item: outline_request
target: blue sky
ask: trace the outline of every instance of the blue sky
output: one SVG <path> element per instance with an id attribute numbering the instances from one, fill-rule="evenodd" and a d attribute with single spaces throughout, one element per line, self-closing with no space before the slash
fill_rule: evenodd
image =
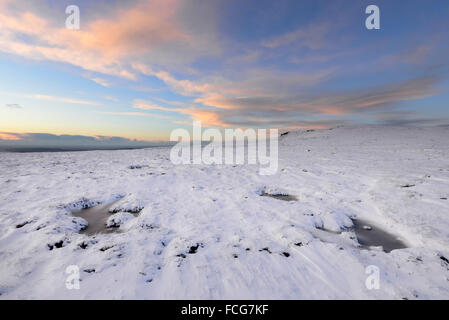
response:
<path id="1" fill-rule="evenodd" d="M 204 127 L 227 128 L 323 128 L 346 124 L 432 125 L 449 123 L 448 63 L 449 49 L 449 2 L 445 0 L 421 1 L 319 1 L 235 1 L 163 0 L 143 1 L 0 1 L 0 140 L 19 141 L 33 133 L 119 137 L 149 141 L 168 140 L 171 130 L 181 127 L 189 129 L 193 120 L 201 120 Z M 366 30 L 365 25 L 365 7 L 375 3 L 380 9 L 380 30 Z M 67 30 L 65 8 L 74 4 L 80 7 L 80 30 Z"/>

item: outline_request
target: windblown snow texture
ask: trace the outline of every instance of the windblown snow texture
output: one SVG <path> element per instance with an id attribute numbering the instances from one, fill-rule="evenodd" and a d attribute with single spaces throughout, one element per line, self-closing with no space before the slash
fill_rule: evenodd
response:
<path id="1" fill-rule="evenodd" d="M 178 299 L 311 299 L 449 299 L 449 127 L 416 128 L 394 127 L 344 127 L 328 130 L 290 132 L 280 138 L 278 173 L 272 176 L 259 176 L 257 166 L 172 165 L 167 147 L 133 150 L 45 153 L 0 153 L 0 299 L 26 298 L 31 299 L 91 299 L 95 298 L 118 299 Z M 378 248 L 360 248 L 352 229 L 352 218 L 359 218 L 398 236 L 407 244 L 408 248 L 384 252 Z M 71 210 L 117 201 L 112 207 L 110 221 L 120 232 L 89 236 L 78 231 L 86 227 L 86 220 L 71 215 Z M 71 265 L 79 265 L 81 281 L 79 290 L 66 289 L 66 268 Z M 372 264 L 380 269 L 379 290 L 369 290 L 365 285 L 368 275 L 365 269 Z M 295 198 L 261 196 L 261 190 L 268 193 L 290 195 Z"/>

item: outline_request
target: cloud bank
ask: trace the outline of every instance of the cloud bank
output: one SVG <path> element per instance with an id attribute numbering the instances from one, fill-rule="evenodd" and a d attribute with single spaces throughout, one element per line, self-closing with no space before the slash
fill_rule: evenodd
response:
<path id="1" fill-rule="evenodd" d="M 0 150 L 15 151 L 21 151 L 58 150 L 80 150 L 103 149 L 137 148 L 149 147 L 163 145 L 163 143 L 153 143 L 145 141 L 134 140 L 120 137 L 100 136 L 65 135 L 57 135 L 45 133 L 16 133 L 0 132 Z"/>

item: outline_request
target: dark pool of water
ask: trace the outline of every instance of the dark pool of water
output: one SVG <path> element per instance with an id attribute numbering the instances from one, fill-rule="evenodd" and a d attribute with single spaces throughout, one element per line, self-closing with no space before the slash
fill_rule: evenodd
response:
<path id="1" fill-rule="evenodd" d="M 113 202 L 111 203 L 98 205 L 87 209 L 77 210 L 73 210 L 72 213 L 75 216 L 80 217 L 86 220 L 88 224 L 87 228 L 81 231 L 80 233 L 91 235 L 102 233 L 108 233 L 117 232 L 119 228 L 107 228 L 106 225 L 107 219 L 112 215 L 109 211 L 112 205 L 117 202 Z"/>
<path id="2" fill-rule="evenodd" d="M 367 221 L 360 219 L 353 219 L 354 226 L 354 230 L 356 234 L 358 241 L 363 247 L 368 248 L 372 246 L 382 246 L 383 250 L 388 253 L 393 250 L 398 249 L 407 248 L 406 244 L 396 236 L 374 225 Z"/>

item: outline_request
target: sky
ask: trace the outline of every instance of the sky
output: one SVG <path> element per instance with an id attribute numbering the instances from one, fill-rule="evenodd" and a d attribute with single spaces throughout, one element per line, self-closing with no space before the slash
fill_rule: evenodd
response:
<path id="1" fill-rule="evenodd" d="M 130 1 L 0 0 L 0 142 L 42 141 L 60 136 L 58 142 L 72 136 L 101 141 L 167 141 L 172 130 L 179 128 L 191 129 L 193 120 L 201 121 L 204 128 L 277 128 L 285 130 L 334 127 L 340 125 L 437 125 L 449 123 L 449 0 L 366 1 L 362 0 L 276 0 L 150 0 Z M 367 30 L 365 8 L 373 3 L 380 8 L 380 29 Z M 76 4 L 80 10 L 80 30 L 66 29 L 66 8 Z"/>

